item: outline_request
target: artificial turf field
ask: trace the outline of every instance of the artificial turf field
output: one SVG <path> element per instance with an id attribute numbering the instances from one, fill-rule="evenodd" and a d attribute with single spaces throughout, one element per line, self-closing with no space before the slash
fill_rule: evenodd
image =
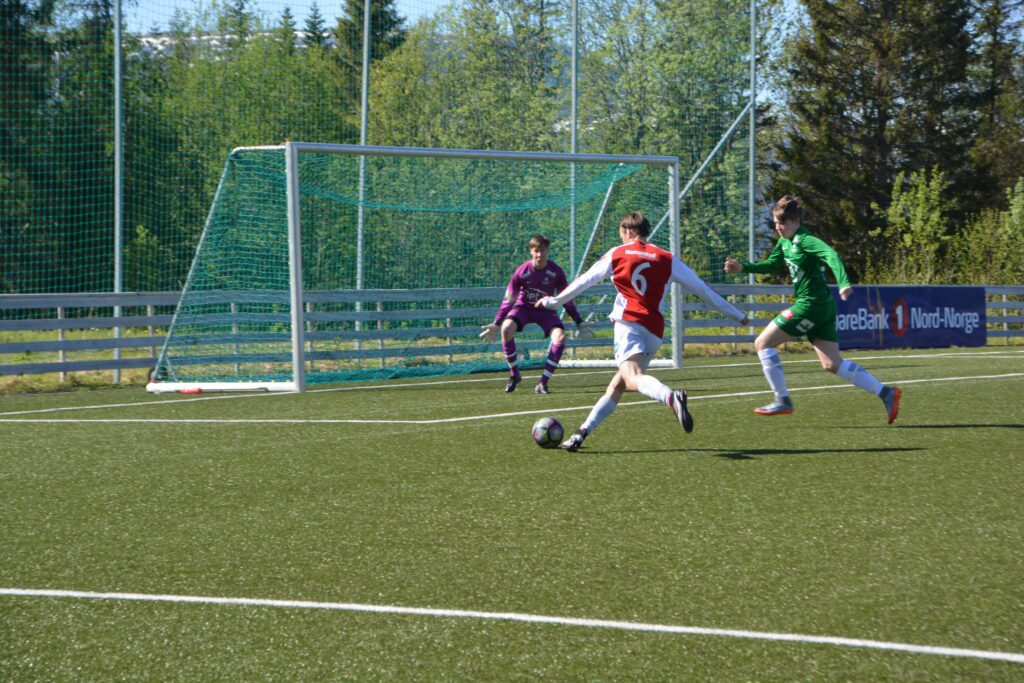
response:
<path id="1" fill-rule="evenodd" d="M 689 358 L 685 369 L 656 371 L 663 382 L 688 389 L 697 429 L 684 435 L 668 409 L 632 393 L 577 454 L 537 448 L 528 435 L 538 416 L 553 415 L 573 430 L 612 376 L 609 370 L 559 370 L 549 396 L 534 395 L 535 371 L 509 396 L 501 374 L 337 386 L 300 395 L 148 396 L 140 388 L 2 397 L 0 406 L 0 680 L 584 679 L 589 680 L 1024 680 L 1024 352 L 1015 347 L 973 350 L 852 352 L 846 356 L 904 391 L 900 418 L 889 426 L 880 401 L 822 371 L 810 353 L 783 356 L 797 412 L 769 419 L 750 412 L 770 398 L 756 358 Z"/>

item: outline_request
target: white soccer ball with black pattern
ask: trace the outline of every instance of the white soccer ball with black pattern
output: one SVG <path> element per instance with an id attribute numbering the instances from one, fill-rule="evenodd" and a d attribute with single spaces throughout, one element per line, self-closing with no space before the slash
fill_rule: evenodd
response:
<path id="1" fill-rule="evenodd" d="M 558 420 L 552 417 L 544 417 L 537 420 L 532 427 L 532 436 L 534 441 L 542 448 L 558 448 L 564 436 L 564 427 Z"/>

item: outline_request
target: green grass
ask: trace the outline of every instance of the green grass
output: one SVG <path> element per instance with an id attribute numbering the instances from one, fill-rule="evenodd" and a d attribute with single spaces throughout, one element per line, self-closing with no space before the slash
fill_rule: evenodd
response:
<path id="1" fill-rule="evenodd" d="M 463 384 L 425 380 L 293 395 L 203 400 L 146 396 L 139 388 L 0 397 L 0 413 L 67 408 L 0 419 L 144 419 L 156 422 L 0 423 L 0 587 L 302 600 L 503 612 L 852 638 L 1017 653 L 1024 652 L 1024 426 L 1023 377 L 925 382 L 913 380 L 1024 373 L 1024 352 L 991 348 L 975 352 L 862 352 L 850 355 L 882 380 L 904 384 L 904 406 L 898 423 L 886 426 L 881 402 L 854 388 L 808 389 L 843 384 L 802 353 L 784 356 L 797 412 L 769 419 L 750 412 L 770 395 L 722 396 L 765 389 L 759 366 L 749 358 L 691 359 L 684 370 L 657 372 L 664 381 L 689 390 L 697 430 L 683 435 L 664 405 L 622 405 L 577 454 L 536 448 L 528 431 L 538 414 L 552 414 L 573 430 L 602 391 L 611 373 L 559 371 L 549 396 L 535 396 L 529 377 L 515 394 L 504 395 L 502 376 L 472 376 Z M 0 596 L 0 679 L 349 679 L 1021 680 L 1024 664 L 827 645 L 454 618 L 239 606 Z M 436 424 L 268 423 L 266 419 L 430 420 L 538 410 L 535 414 Z"/>

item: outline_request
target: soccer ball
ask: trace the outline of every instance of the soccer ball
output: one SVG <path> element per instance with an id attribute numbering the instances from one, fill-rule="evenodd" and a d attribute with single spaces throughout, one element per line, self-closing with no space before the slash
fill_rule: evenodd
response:
<path id="1" fill-rule="evenodd" d="M 542 448 L 558 448 L 564 435 L 564 429 L 562 424 L 556 419 L 552 417 L 543 417 L 536 421 L 532 428 L 532 436 L 534 441 Z"/>

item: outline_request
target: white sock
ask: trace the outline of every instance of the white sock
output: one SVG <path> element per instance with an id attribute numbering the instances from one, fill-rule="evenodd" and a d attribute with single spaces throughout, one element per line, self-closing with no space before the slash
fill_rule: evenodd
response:
<path id="1" fill-rule="evenodd" d="M 656 378 L 650 375 L 642 375 L 637 383 L 637 387 L 638 391 L 649 398 L 659 401 L 668 405 L 672 392 L 672 390 Z"/>
<path id="2" fill-rule="evenodd" d="M 614 412 L 617 407 L 617 401 L 605 395 L 601 397 L 592 409 L 588 417 L 580 427 L 590 433 Z"/>
<path id="3" fill-rule="evenodd" d="M 789 394 L 780 359 L 777 352 L 774 348 L 758 351 L 758 356 L 761 362 L 763 372 L 772 390 L 774 391 L 777 398 L 787 398 Z"/>
<path id="4" fill-rule="evenodd" d="M 860 366 L 852 361 L 844 360 L 839 367 L 837 374 L 848 381 L 855 386 L 875 395 L 879 397 L 885 386 Z"/>

